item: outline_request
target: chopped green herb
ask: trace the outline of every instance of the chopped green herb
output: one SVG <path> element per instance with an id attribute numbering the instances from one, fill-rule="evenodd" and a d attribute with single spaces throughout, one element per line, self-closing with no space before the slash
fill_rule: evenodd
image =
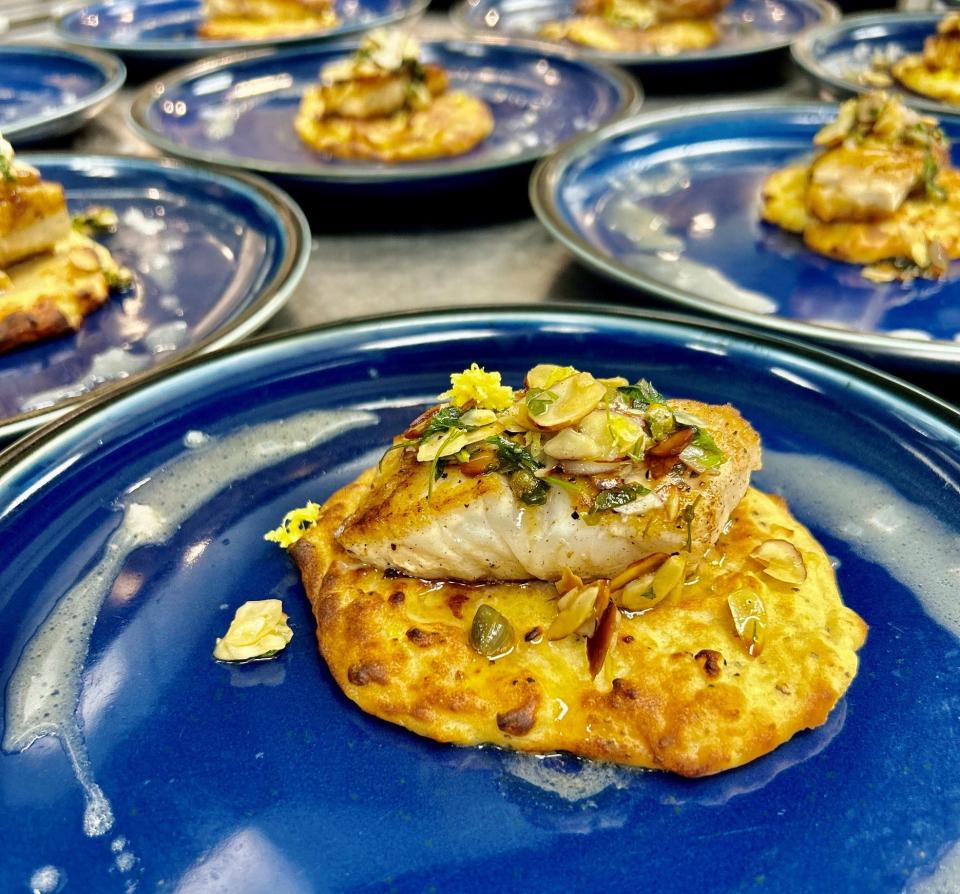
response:
<path id="1" fill-rule="evenodd" d="M 650 493 L 649 489 L 639 484 L 626 484 L 619 487 L 602 491 L 595 497 L 589 512 L 594 514 L 626 505 L 636 500 L 638 496 Z"/>
<path id="2" fill-rule="evenodd" d="M 696 506 L 700 499 L 699 494 L 693 502 L 686 505 L 683 510 L 682 517 L 686 523 L 687 533 L 687 539 L 686 543 L 688 552 L 692 551 L 692 523 L 695 517 Z"/>
<path id="3" fill-rule="evenodd" d="M 555 476 L 545 475 L 541 480 L 552 486 L 556 486 L 567 491 L 572 494 L 579 494 L 581 488 L 577 484 L 560 477 Z"/>
<path id="4" fill-rule="evenodd" d="M 449 406 L 438 410 L 430 419 L 420 439 L 421 443 L 427 440 L 432 436 L 441 432 L 447 431 L 458 426 L 462 412 L 457 407 Z"/>
<path id="5" fill-rule="evenodd" d="M 711 435 L 704 429 L 698 428 L 693 439 L 680 454 L 680 459 L 694 470 L 701 473 L 715 468 L 724 463 L 727 457 L 715 442 Z"/>
<path id="6" fill-rule="evenodd" d="M 630 406 L 634 409 L 645 409 L 652 403 L 662 403 L 665 399 L 647 379 L 641 379 L 636 384 L 618 387 L 617 392 L 622 395 Z"/>
<path id="7" fill-rule="evenodd" d="M 105 206 L 90 206 L 72 217 L 72 223 L 73 229 L 85 235 L 90 236 L 116 233 L 119 223 L 118 216 L 114 210 Z"/>
<path id="8" fill-rule="evenodd" d="M 924 182 L 927 199 L 943 202 L 948 198 L 946 190 L 936 182 L 936 178 L 939 172 L 939 167 L 931 152 L 927 152 L 924 157 L 922 176 Z"/>
<path id="9" fill-rule="evenodd" d="M 444 467 L 448 459 L 440 457 L 444 450 L 453 440 L 463 434 L 462 430 L 455 428 L 450 428 L 447 435 L 440 445 L 432 461 L 427 494 L 428 500 L 432 495 L 432 490 L 434 481 L 438 480 L 442 474 Z"/>
<path id="10" fill-rule="evenodd" d="M 528 449 L 499 435 L 495 435 L 485 440 L 496 447 L 496 452 L 500 465 L 500 471 L 509 472 L 521 469 L 532 472 L 544 467 L 533 456 Z"/>

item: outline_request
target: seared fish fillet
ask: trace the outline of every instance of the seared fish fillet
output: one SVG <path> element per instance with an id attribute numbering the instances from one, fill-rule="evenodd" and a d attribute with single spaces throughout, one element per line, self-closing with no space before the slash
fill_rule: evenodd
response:
<path id="1" fill-rule="evenodd" d="M 70 225 L 63 188 L 58 184 L 43 182 L 33 169 L 21 165 L 16 168 L 16 179 L 12 182 L 0 179 L 0 270 L 26 258 L 49 250 L 58 241 L 68 234 Z"/>
<path id="2" fill-rule="evenodd" d="M 338 535 L 339 543 L 357 559 L 380 568 L 395 568 L 418 578 L 471 580 L 557 580 L 566 570 L 585 578 L 607 577 L 651 553 L 673 553 L 688 548 L 696 556 L 715 543 L 731 513 L 746 492 L 751 472 L 760 468 L 760 440 L 753 428 L 731 406 L 713 406 L 687 400 L 670 400 L 667 406 L 702 419 L 727 459 L 713 474 L 685 475 L 661 468 L 645 482 L 651 493 L 589 522 L 568 488 L 551 487 L 543 505 L 529 506 L 519 500 L 502 474 L 468 477 L 452 465 L 427 496 L 431 467 L 404 451 L 388 455 L 358 510 L 346 520 Z"/>

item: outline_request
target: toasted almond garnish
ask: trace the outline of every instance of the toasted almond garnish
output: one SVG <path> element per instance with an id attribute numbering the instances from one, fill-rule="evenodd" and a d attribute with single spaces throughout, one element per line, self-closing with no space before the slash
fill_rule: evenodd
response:
<path id="1" fill-rule="evenodd" d="M 547 639 L 552 640 L 559 640 L 574 633 L 587 621 L 593 619 L 595 605 L 600 591 L 600 585 L 595 583 L 590 585 L 570 591 L 562 597 L 558 603 L 558 613 L 547 632 Z"/>
<path id="2" fill-rule="evenodd" d="M 767 621 L 766 609 L 758 591 L 759 587 L 751 580 L 747 581 L 754 585 L 733 591 L 728 597 L 728 604 L 736 632 L 748 655 L 755 658 L 760 654 L 765 644 Z"/>
<path id="3" fill-rule="evenodd" d="M 763 572 L 774 579 L 793 585 L 799 585 L 806 579 L 807 573 L 803 558 L 795 546 L 787 540 L 777 539 L 769 539 L 760 544 L 750 555 L 764 566 Z"/>
<path id="4" fill-rule="evenodd" d="M 678 456 L 683 450 L 693 439 L 696 431 L 692 428 L 681 428 L 659 443 L 650 448 L 646 451 L 646 455 L 661 458 Z"/>
<path id="5" fill-rule="evenodd" d="M 546 403 L 542 412 L 536 415 L 531 414 L 532 419 L 541 429 L 557 430 L 577 423 L 595 408 L 605 395 L 607 389 L 588 373 L 577 373 L 552 386 L 549 391 L 555 396 Z"/>
<path id="6" fill-rule="evenodd" d="M 656 571 L 668 558 L 667 553 L 656 553 L 648 556 L 631 565 L 610 581 L 610 591 L 615 592 L 621 589 L 633 580 L 650 572 Z"/>
<path id="7" fill-rule="evenodd" d="M 570 569 L 565 567 L 562 571 L 561 577 L 555 584 L 557 591 L 562 595 L 573 589 L 579 588 L 583 586 L 583 582 L 581 578 L 573 573 Z"/>
<path id="8" fill-rule="evenodd" d="M 613 602 L 609 602 L 599 620 L 594 634 L 587 639 L 586 646 L 589 670 L 592 677 L 596 677 L 603 665 L 606 658 L 617 638 L 620 620 L 620 614 L 618 608 Z"/>

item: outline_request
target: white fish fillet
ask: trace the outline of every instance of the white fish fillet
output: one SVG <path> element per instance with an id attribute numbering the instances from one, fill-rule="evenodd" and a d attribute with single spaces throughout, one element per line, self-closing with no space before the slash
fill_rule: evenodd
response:
<path id="1" fill-rule="evenodd" d="M 731 513 L 746 491 L 751 472 L 760 467 L 760 437 L 735 409 L 677 400 L 667 403 L 701 418 L 728 460 L 716 472 L 687 480 L 690 490 L 682 493 L 678 514 L 671 522 L 662 521 L 658 488 L 664 479 L 648 482 L 654 495 L 640 499 L 653 508 L 648 513 L 629 515 L 607 510 L 597 524 L 588 524 L 576 511 L 568 491 L 552 486 L 546 504 L 528 507 L 515 497 L 505 477 L 498 472 L 470 479 L 449 465 L 447 477 L 438 481 L 428 500 L 429 464 L 415 462 L 412 452 L 396 451 L 388 456 L 364 503 L 345 523 L 338 535 L 341 544 L 358 559 L 381 568 L 393 568 L 425 579 L 492 580 L 558 579 L 565 568 L 585 578 L 610 577 L 640 558 L 658 552 L 675 552 L 687 547 L 688 530 L 682 508 L 696 500 L 694 516 L 690 524 L 691 552 L 698 556 L 716 541 Z"/>

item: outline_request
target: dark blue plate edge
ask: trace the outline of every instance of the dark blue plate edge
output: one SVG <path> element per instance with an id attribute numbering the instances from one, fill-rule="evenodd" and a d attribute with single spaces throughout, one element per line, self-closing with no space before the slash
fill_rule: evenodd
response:
<path id="1" fill-rule="evenodd" d="M 723 101 L 704 102 L 691 110 L 667 110 L 643 114 L 608 125 L 571 141 L 536 166 L 531 175 L 528 193 L 534 212 L 548 232 L 563 245 L 583 264 L 606 277 L 632 288 L 697 311 L 733 320 L 745 326 L 775 331 L 782 335 L 813 339 L 839 349 L 850 349 L 872 355 L 928 364 L 946 364 L 960 368 L 960 344 L 941 340 L 923 340 L 871 334 L 812 324 L 775 315 L 765 315 L 726 306 L 688 291 L 674 288 L 604 256 L 566 224 L 557 208 L 555 186 L 567 167 L 601 143 L 627 132 L 675 121 L 721 114 L 738 114 L 767 111 L 818 114 L 837 108 L 833 103 L 746 101 Z"/>
<path id="2" fill-rule="evenodd" d="M 111 54 L 92 49 L 35 44 L 7 44 L 0 47 L 0 56 L 5 50 L 34 52 L 39 55 L 56 56 L 72 56 L 89 62 L 102 72 L 105 82 L 102 86 L 76 103 L 66 106 L 55 114 L 39 115 L 8 125 L 3 132 L 7 139 L 29 143 L 54 135 L 65 135 L 75 130 L 92 117 L 116 94 L 126 81 L 127 68 L 119 58 Z M 62 122 L 70 122 L 61 127 Z"/>
<path id="3" fill-rule="evenodd" d="M 170 363 L 82 398 L 56 418 L 0 451 L 0 483 L 34 453 L 69 435 L 108 406 L 130 398 L 148 399 L 148 393 L 170 378 L 247 353 L 253 353 L 325 336 L 331 341 L 358 341 L 365 334 L 382 338 L 385 327 L 419 323 L 483 324 L 515 321 L 581 323 L 620 321 L 633 324 L 651 323 L 656 327 L 673 327 L 734 341 L 753 351 L 780 352 L 843 379 L 842 387 L 856 390 L 887 406 L 895 401 L 949 429 L 954 439 L 960 444 L 960 409 L 916 385 L 851 358 L 804 342 L 742 326 L 670 312 L 649 310 L 637 311 L 610 304 L 571 302 L 558 307 L 539 304 L 481 305 L 467 310 L 452 305 L 427 312 L 416 310 L 358 317 L 280 333 L 269 333 L 198 356 L 181 357 Z"/>
<path id="4" fill-rule="evenodd" d="M 838 22 L 842 17 L 839 7 L 829 0 L 804 0 L 820 12 L 820 21 L 797 34 L 787 35 L 759 46 L 737 49 L 709 49 L 673 55 L 662 55 L 633 52 L 622 53 L 605 51 L 573 45 L 574 53 L 584 59 L 634 67 L 665 68 L 736 60 L 778 51 L 791 46 L 793 42 L 813 29 Z M 459 30 L 472 38 L 477 38 L 487 32 L 472 24 L 467 15 L 468 0 L 459 0 L 448 13 L 451 22 Z M 545 47 L 557 47 L 566 48 L 565 44 L 541 40 L 535 41 Z"/>
<path id="5" fill-rule="evenodd" d="M 406 182 L 487 172 L 531 163 L 564 146 L 566 142 L 554 147 L 533 147 L 511 158 L 472 163 L 458 162 L 455 156 L 447 161 L 417 163 L 415 168 L 400 164 L 388 169 L 368 167 L 362 164 L 338 164 L 325 170 L 321 160 L 314 165 L 277 164 L 259 160 L 193 150 L 158 134 L 147 122 L 148 107 L 172 84 L 177 85 L 239 63 L 271 57 L 281 60 L 286 56 L 299 54 L 311 48 L 295 47 L 279 51 L 267 50 L 243 51 L 234 54 L 206 59 L 179 67 L 144 85 L 135 96 L 127 113 L 127 124 L 139 137 L 164 153 L 190 162 L 248 172 L 260 172 L 270 176 L 299 178 L 316 183 L 359 184 Z M 576 54 L 543 42 L 519 40 L 496 36 L 442 40 L 423 40 L 422 44 L 448 47 L 484 45 L 562 59 L 566 62 L 600 73 L 620 91 L 620 102 L 608 125 L 634 113 L 642 106 L 643 94 L 640 84 L 628 73 L 612 65 L 578 58 Z M 351 50 L 359 46 L 359 41 L 326 42 L 316 48 L 325 50 Z"/>
<path id="6" fill-rule="evenodd" d="M 364 32 L 373 28 L 393 25 L 423 15 L 431 0 L 409 0 L 408 6 L 398 12 L 380 17 L 368 22 L 358 22 L 325 31 L 260 39 L 213 40 L 197 39 L 193 41 L 173 40 L 144 40 L 132 45 L 119 41 L 86 38 L 68 30 L 65 24 L 66 20 L 92 6 L 106 5 L 100 2 L 67 9 L 54 19 L 54 31 L 61 40 L 74 46 L 106 50 L 131 56 L 147 56 L 157 59 L 177 60 L 188 59 L 201 59 L 214 55 L 252 48 L 275 47 L 330 41 Z"/>
<path id="7" fill-rule="evenodd" d="M 137 164 L 184 171 L 190 175 L 215 181 L 235 192 L 237 183 L 256 194 L 267 203 L 276 214 L 291 247 L 273 278 L 260 291 L 259 295 L 239 315 L 191 346 L 177 352 L 176 358 L 118 381 L 103 384 L 90 393 L 109 395 L 136 385 L 150 377 L 154 372 L 176 365 L 181 360 L 194 357 L 234 343 L 257 330 L 285 304 L 306 271 L 312 242 L 310 227 L 302 210 L 285 192 L 262 178 L 247 174 L 229 174 L 196 168 L 174 159 L 141 157 L 132 155 L 82 155 L 64 152 L 32 152 L 23 154 L 23 160 L 41 167 L 46 162 L 79 162 L 84 167 L 97 164 Z M 0 441 L 20 435 L 68 414 L 71 408 L 89 400 L 89 394 L 65 399 L 53 407 L 40 409 L 0 419 Z"/>
<path id="8" fill-rule="evenodd" d="M 931 25 L 931 32 L 949 9 L 939 12 L 905 12 L 871 13 L 844 17 L 840 20 L 819 25 L 803 34 L 791 45 L 790 50 L 793 61 L 817 86 L 830 88 L 840 97 L 845 98 L 869 92 L 871 88 L 833 75 L 822 66 L 814 54 L 813 47 L 818 40 L 831 37 L 865 27 L 927 22 Z M 929 100 L 902 87 L 899 96 L 911 107 L 943 116 L 960 117 L 960 107 Z"/>

